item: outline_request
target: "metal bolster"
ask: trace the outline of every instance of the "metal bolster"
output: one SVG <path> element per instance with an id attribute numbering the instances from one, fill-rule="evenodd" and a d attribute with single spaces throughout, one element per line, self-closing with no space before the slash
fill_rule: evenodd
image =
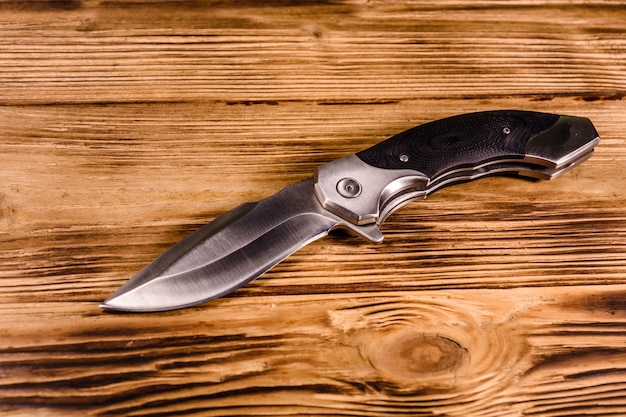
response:
<path id="1" fill-rule="evenodd" d="M 392 203 L 393 199 L 404 194 L 408 190 L 417 191 L 426 189 L 428 178 L 420 172 L 406 169 L 399 170 L 383 169 L 370 166 L 353 154 L 347 157 L 333 161 L 319 167 L 315 177 L 315 191 L 318 198 L 323 207 L 347 221 L 357 225 L 364 225 L 383 222 L 380 216 L 381 212 L 386 205 Z"/>
<path id="2" fill-rule="evenodd" d="M 590 151 L 598 143 L 600 139 L 595 128 L 589 119 L 581 117 L 562 115 L 554 125 L 545 131 L 530 139 L 525 148 L 525 154 L 524 161 L 545 166 L 554 169 L 558 169 L 568 165 Z"/>

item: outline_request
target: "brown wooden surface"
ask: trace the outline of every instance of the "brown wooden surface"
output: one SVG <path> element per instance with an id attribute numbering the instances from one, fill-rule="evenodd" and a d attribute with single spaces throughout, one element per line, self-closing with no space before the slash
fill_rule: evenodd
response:
<path id="1" fill-rule="evenodd" d="M 626 12 L 626 4 L 618 1 L 340 1 L 327 3 L 287 1 L 3 1 L 0 7 L 0 412 L 6 416 L 291 415 L 531 416 L 626 415 Z M 313 173 L 317 165 L 370 146 L 392 134 L 421 123 L 464 112 L 505 108 L 526 109 L 590 117 L 603 138 L 593 158 L 556 181 L 535 183 L 511 178 L 491 178 L 447 188 L 396 213 L 384 226 L 386 242 L 379 246 L 341 235 L 310 244 L 258 280 L 226 298 L 185 310 L 154 314 L 106 314 L 97 305 L 141 267 L 191 231 L 244 201 L 255 201 Z"/>

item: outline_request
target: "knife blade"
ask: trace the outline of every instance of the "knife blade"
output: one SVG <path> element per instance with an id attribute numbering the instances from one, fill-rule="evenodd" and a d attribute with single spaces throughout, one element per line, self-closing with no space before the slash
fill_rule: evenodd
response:
<path id="1" fill-rule="evenodd" d="M 223 296 L 250 282 L 302 247 L 336 229 L 341 229 L 372 242 L 382 242 L 383 236 L 379 227 L 391 214 L 410 201 L 425 197 L 442 187 L 491 175 L 515 175 L 540 179 L 552 179 L 577 166 L 591 156 L 600 137 L 588 118 L 515 110 L 499 110 L 464 114 L 427 123 L 400 133 L 368 149 L 320 166 L 313 177 L 292 185 L 259 202 L 243 204 L 211 222 L 178 243 L 140 271 L 101 304 L 103 309 L 130 312 L 161 311 L 189 307 Z"/>

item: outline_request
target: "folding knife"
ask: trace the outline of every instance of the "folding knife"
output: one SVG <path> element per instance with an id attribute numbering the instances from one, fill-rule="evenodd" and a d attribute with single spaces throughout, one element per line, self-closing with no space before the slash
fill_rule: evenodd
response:
<path id="1" fill-rule="evenodd" d="M 135 275 L 100 306 L 110 310 L 137 312 L 159 311 L 189 307 L 226 295 L 258 277 L 300 248 L 338 228 L 373 242 L 382 242 L 383 236 L 379 227 L 394 211 L 412 200 L 423 198 L 444 186 L 489 175 L 514 175 L 542 179 L 551 179 L 574 167 L 591 156 L 599 138 L 593 124 L 587 118 L 516 110 L 505 110 L 464 114 L 424 124 L 398 134 L 370 148 L 318 167 L 315 176 L 287 187 L 262 201 L 243 204 L 204 226 L 171 248 Z"/>

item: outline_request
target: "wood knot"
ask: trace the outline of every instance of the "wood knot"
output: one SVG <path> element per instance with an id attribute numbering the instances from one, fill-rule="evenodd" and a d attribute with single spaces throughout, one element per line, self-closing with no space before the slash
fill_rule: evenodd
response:
<path id="1" fill-rule="evenodd" d="M 412 382 L 432 388 L 449 388 L 454 382 L 455 376 L 459 368 L 466 363 L 467 351 L 458 342 L 438 334 L 426 334 L 405 331 L 393 331 L 377 342 L 372 342 L 369 346 L 368 356 L 370 361 L 386 380 L 400 382 L 404 384 Z"/>

